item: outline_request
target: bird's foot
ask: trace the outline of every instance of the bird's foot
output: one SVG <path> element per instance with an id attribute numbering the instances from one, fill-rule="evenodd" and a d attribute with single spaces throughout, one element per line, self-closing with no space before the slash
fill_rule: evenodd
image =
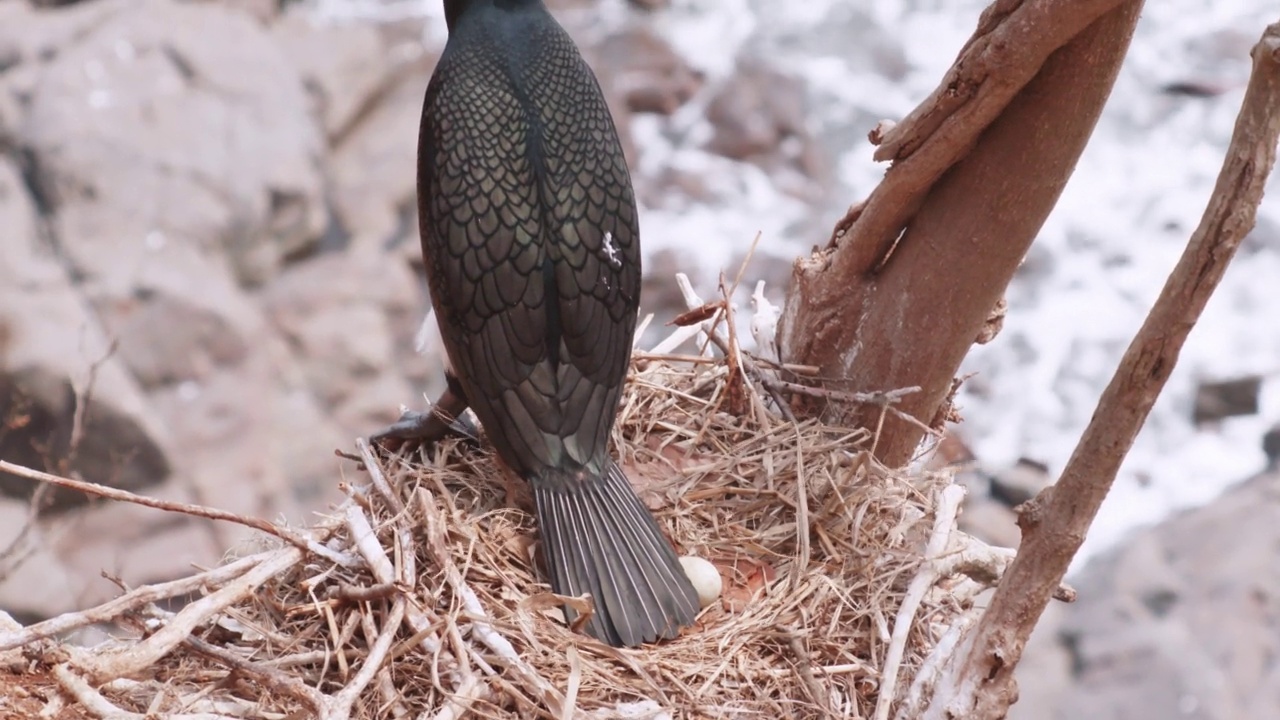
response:
<path id="1" fill-rule="evenodd" d="M 370 436 L 370 442 L 391 451 L 406 447 L 429 446 L 447 437 L 458 437 L 470 443 L 479 444 L 479 432 L 474 423 L 464 415 L 456 418 L 449 418 L 433 408 L 423 412 L 404 410 L 397 421 Z"/>

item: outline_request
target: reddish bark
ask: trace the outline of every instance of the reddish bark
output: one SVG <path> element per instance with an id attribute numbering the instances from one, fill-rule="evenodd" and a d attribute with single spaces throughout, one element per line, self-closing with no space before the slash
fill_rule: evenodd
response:
<path id="1" fill-rule="evenodd" d="M 796 262 L 792 286 L 778 331 L 785 360 L 820 367 L 828 388 L 863 392 L 919 385 L 923 390 L 900 402 L 899 408 L 929 424 L 946 400 L 959 364 L 977 337 L 1065 185 L 1095 125 L 1127 49 L 1140 1 L 1109 0 L 1016 2 L 1000 0 L 985 11 L 977 30 L 936 93 L 899 125 L 880 134 L 881 155 L 895 159 L 884 180 L 829 247 Z M 919 426 L 887 416 L 876 448 L 879 459 L 894 467 L 910 459 L 922 436 Z M 830 404 L 823 411 L 829 420 L 872 427 L 881 419 L 879 407 Z"/>

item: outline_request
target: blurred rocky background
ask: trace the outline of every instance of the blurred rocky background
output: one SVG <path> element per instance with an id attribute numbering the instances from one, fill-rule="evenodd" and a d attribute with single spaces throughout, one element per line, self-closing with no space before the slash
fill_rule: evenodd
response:
<path id="1" fill-rule="evenodd" d="M 335 501 L 343 464 L 333 456 L 438 388 L 438 367 L 414 352 L 414 337 L 427 305 L 416 231 L 414 160 L 421 95 L 446 35 L 436 0 L 86 0 L 0 1 L 0 458 L 145 493 L 300 524 Z M 865 194 L 882 169 L 850 157 L 878 118 L 900 116 L 936 84 L 954 49 L 927 60 L 894 37 L 899 30 L 927 38 L 942 31 L 898 8 L 923 4 L 729 2 L 718 15 L 696 1 L 547 0 L 600 76 L 625 141 L 644 211 L 647 274 L 644 303 L 660 324 L 683 308 L 670 275 L 682 269 L 709 293 L 720 269 L 736 269 L 757 231 L 766 233 L 745 284 L 764 278 L 780 303 L 791 256 L 820 241 L 849 202 Z M 1080 604 L 1052 608 L 1027 660 L 1019 718 L 1280 718 L 1280 479 L 1272 472 L 1129 540 L 1079 573 Z M 42 490 L 33 513 L 32 482 L 0 474 L 0 607 L 27 622 L 98 602 L 118 592 L 112 577 L 131 585 L 168 579 L 213 563 L 246 535 L 238 528 Z M 958 442 L 966 463 L 996 467 L 970 473 L 966 527 L 995 543 L 1018 544 L 1011 508 L 1051 481 L 1053 457 L 978 459 Z M 1226 382 L 1203 382 L 1193 410 L 1196 426 L 1259 411 L 1259 377 L 1228 368 Z M 1193 108 L 1236 80 L 1209 73 L 1143 80 L 1150 94 Z M 1005 346 L 1032 369 L 1045 346 L 1017 326 L 1019 310 L 1038 301 L 1030 289 L 1012 302 Z M 990 378 L 1015 376 L 1018 367 L 988 359 L 968 404 L 1014 405 Z M 1044 290 L 1064 263 L 1052 238 L 1027 261 L 1027 287 Z M 1254 268 L 1280 255 L 1278 225 L 1264 225 L 1253 240 Z M 1248 35 L 1213 34 L 1202 53 L 1231 57 L 1252 42 Z M 1110 369 L 1085 347 L 1082 356 L 1060 353 L 1066 366 Z M 1096 250 L 1096 239 L 1067 231 L 1071 253 Z M 1077 371 L 1061 381 L 1096 397 Z M 977 8 L 961 28 L 945 29 L 966 37 Z M 1272 464 L 1280 442 L 1268 436 Z"/>

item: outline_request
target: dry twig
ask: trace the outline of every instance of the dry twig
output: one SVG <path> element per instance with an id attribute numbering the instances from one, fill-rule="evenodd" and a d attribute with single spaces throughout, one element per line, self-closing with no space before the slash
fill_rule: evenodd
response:
<path id="1" fill-rule="evenodd" d="M 323 557 L 340 565 L 351 566 L 352 558 L 334 552 L 313 539 L 271 522 L 205 506 L 151 498 L 96 483 L 68 478 L 29 468 L 0 459 L 0 471 L 44 483 L 111 500 L 120 501 L 169 512 L 242 525 L 279 538 L 301 549 Z"/>
<path id="2" fill-rule="evenodd" d="M 235 579 L 267 559 L 276 556 L 277 552 L 266 552 L 250 556 L 202 573 L 170 582 L 139 587 L 120 597 L 98 606 L 81 611 L 63 614 L 18 630 L 0 633 L 0 652 L 23 646 L 35 641 L 57 636 L 88 625 L 108 622 L 158 601 L 193 593 L 206 586 L 215 586 Z"/>
<path id="3" fill-rule="evenodd" d="M 965 493 L 961 485 L 949 485 L 941 490 L 939 500 L 935 506 L 935 519 L 925 552 L 924 562 L 909 586 L 895 618 L 890 643 L 885 657 L 881 679 L 881 691 L 875 709 L 875 720 L 887 720 L 896 695 L 899 671 L 909 635 L 914 625 L 915 616 L 926 594 L 943 575 L 943 557 L 955 527 L 956 517 Z"/>

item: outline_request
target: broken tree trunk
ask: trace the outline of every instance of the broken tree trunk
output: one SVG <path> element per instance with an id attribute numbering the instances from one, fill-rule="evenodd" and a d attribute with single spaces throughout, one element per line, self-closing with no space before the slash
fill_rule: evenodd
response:
<path id="1" fill-rule="evenodd" d="M 998 0 L 984 12 L 975 33 L 936 92 L 898 126 L 872 136 L 882 144 L 876 158 L 894 161 L 880 186 L 839 224 L 828 247 L 797 261 L 778 334 L 785 361 L 819 367 L 827 388 L 863 392 L 919 385 L 924 391 L 904 398 L 897 408 L 935 427 L 945 415 L 955 371 L 986 325 L 1018 266 L 1068 180 L 1109 95 L 1136 23 L 1142 0 L 1026 1 Z M 890 415 L 885 417 L 875 454 L 889 466 L 898 466 L 910 459 L 921 439 L 921 427 Z M 829 404 L 819 410 L 830 421 L 874 428 L 881 419 L 879 406 Z"/>

